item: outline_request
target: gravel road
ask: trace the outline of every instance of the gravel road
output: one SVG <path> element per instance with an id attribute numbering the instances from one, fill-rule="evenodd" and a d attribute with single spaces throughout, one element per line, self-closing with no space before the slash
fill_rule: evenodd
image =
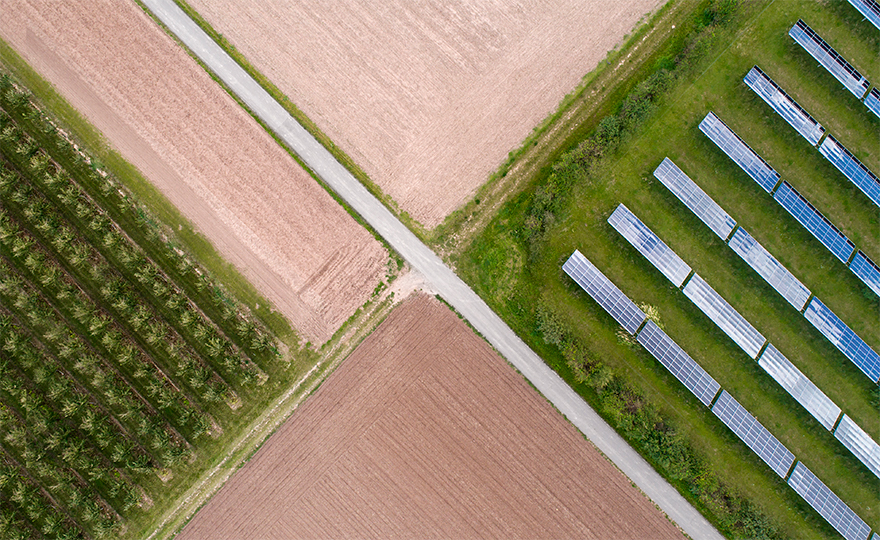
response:
<path id="1" fill-rule="evenodd" d="M 412 266 L 419 271 L 462 316 L 517 369 L 570 421 L 652 500 L 692 538 L 723 538 L 714 527 L 646 462 L 584 401 L 554 372 L 457 276 L 324 148 L 171 0 L 142 0 L 151 12 L 160 20 L 206 65 L 329 186 L 359 214 Z"/>

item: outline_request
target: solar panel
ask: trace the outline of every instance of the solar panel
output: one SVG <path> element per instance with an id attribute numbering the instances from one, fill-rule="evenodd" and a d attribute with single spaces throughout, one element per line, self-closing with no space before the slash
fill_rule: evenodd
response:
<path id="1" fill-rule="evenodd" d="M 826 130 L 759 68 L 755 65 L 744 78 L 744 82 L 797 131 L 815 147 Z"/>
<path id="2" fill-rule="evenodd" d="M 799 403 L 821 424 L 830 432 L 840 415 L 841 409 L 801 372 L 783 355 L 770 343 L 758 359 L 759 366 L 763 369 Z"/>
<path id="3" fill-rule="evenodd" d="M 646 317 L 642 311 L 587 259 L 580 252 L 576 250 L 563 266 L 563 270 L 575 281 L 604 309 L 631 334 L 635 333 Z"/>
<path id="4" fill-rule="evenodd" d="M 880 206 L 880 179 L 864 165 L 833 137 L 829 135 L 819 147 L 819 152 L 839 170 L 854 184 L 873 201 L 875 205 Z"/>
<path id="5" fill-rule="evenodd" d="M 867 79 L 863 76 L 801 19 L 791 28 L 789 35 L 811 55 L 855 96 L 861 100 L 867 91 L 870 85 Z"/>
<path id="6" fill-rule="evenodd" d="M 691 267 L 685 263 L 626 207 L 621 203 L 610 216 L 608 222 L 666 277 L 679 288 L 691 271 Z"/>
<path id="7" fill-rule="evenodd" d="M 723 240 L 727 239 L 737 223 L 666 156 L 653 174 L 662 183 L 717 235 Z"/>
<path id="8" fill-rule="evenodd" d="M 858 251 L 850 264 L 850 268 L 856 276 L 860 278 L 874 293 L 880 296 L 880 270 L 862 251 Z"/>
<path id="9" fill-rule="evenodd" d="M 797 279 L 762 246 L 741 227 L 736 230 L 728 244 L 731 249 L 747 263 L 769 284 L 800 312 L 802 311 L 811 294 L 810 290 Z"/>
<path id="10" fill-rule="evenodd" d="M 847 540 L 866 540 L 870 532 L 870 527 L 802 463 L 798 461 L 788 481 L 789 485 L 812 507 Z"/>
<path id="11" fill-rule="evenodd" d="M 834 433 L 834 436 L 864 464 L 868 468 L 872 471 L 874 475 L 880 478 L 880 446 L 861 428 L 848 416 L 844 414 L 843 418 Z"/>
<path id="12" fill-rule="evenodd" d="M 837 348 L 876 384 L 880 378 L 880 356 L 870 347 L 815 296 L 804 313 L 808 321 L 812 324 Z"/>
<path id="13" fill-rule="evenodd" d="M 855 248 L 854 244 L 844 235 L 811 204 L 784 180 L 774 194 L 774 199 L 784 208 L 842 262 L 847 264 Z"/>
<path id="14" fill-rule="evenodd" d="M 795 460 L 794 455 L 779 441 L 753 416 L 724 389 L 718 399 L 712 407 L 712 412 L 726 425 L 780 477 L 785 478 Z"/>
<path id="15" fill-rule="evenodd" d="M 849 0 L 849 3 L 855 7 L 860 13 L 876 27 L 880 30 L 880 6 L 875 0 Z"/>
<path id="16" fill-rule="evenodd" d="M 637 337 L 637 341 L 705 405 L 709 406 L 720 388 L 719 384 L 696 362 L 686 353 L 652 321 L 648 320 L 646 324 L 639 333 Z"/>
<path id="17" fill-rule="evenodd" d="M 766 339 L 713 289 L 697 274 L 694 274 L 683 290 L 684 294 L 726 334 L 753 359 L 757 357 Z"/>
<path id="18" fill-rule="evenodd" d="M 706 135 L 742 169 L 767 192 L 772 193 L 781 176 L 755 152 L 721 120 L 713 112 L 709 112 L 698 127 Z"/>
<path id="19" fill-rule="evenodd" d="M 880 92 L 875 86 L 869 93 L 864 102 L 867 108 L 876 116 L 880 119 Z"/>

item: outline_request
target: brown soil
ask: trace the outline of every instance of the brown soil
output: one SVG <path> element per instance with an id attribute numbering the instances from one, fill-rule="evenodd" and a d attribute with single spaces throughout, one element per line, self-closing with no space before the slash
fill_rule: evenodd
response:
<path id="1" fill-rule="evenodd" d="M 468 0 L 355 2 L 340 0 L 242 2 L 238 0 L 189 0 L 190 4 L 301 109 L 412 217 L 431 229 L 473 195 L 475 191 L 529 133 L 632 28 L 642 16 L 661 5 L 663 0 L 527 0 L 495 2 Z"/>
<path id="2" fill-rule="evenodd" d="M 518 374 L 446 307 L 428 295 L 417 295 L 399 305 L 385 321 L 188 524 L 177 538 L 184 540 L 216 538 L 577 538 L 682 538 L 680 531 Z"/>
<path id="3" fill-rule="evenodd" d="M 133 2 L 114 0 L 79 0 L 60 2 L 37 0 L 0 0 L 0 35 L 106 136 L 106 140 L 149 179 L 294 325 L 306 339 L 323 343 L 370 295 L 383 274 L 387 255 L 383 247 L 349 216 L 221 87 Z"/>

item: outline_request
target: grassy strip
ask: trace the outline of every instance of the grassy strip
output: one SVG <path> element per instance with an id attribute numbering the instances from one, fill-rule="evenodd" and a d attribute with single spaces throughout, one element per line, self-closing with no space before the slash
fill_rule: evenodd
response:
<path id="1" fill-rule="evenodd" d="M 550 171 L 549 165 L 590 133 L 602 118 L 613 112 L 620 102 L 635 85 L 660 67 L 670 65 L 671 60 L 682 49 L 690 28 L 688 22 L 693 12 L 705 9 L 710 0 L 682 0 L 667 3 L 626 39 L 620 48 L 610 51 L 606 59 L 600 62 L 594 70 L 584 76 L 581 84 L 562 100 L 558 108 L 536 127 L 519 148 L 511 152 L 505 162 L 477 192 L 475 198 L 448 216 L 444 222 L 433 231 L 432 240 L 434 248 L 442 253 L 451 255 L 462 252 L 473 239 L 497 213 L 501 205 L 547 176 Z"/>
<path id="2" fill-rule="evenodd" d="M 644 72 L 638 87 L 614 105 L 614 113 L 591 123 L 595 135 L 574 142 L 554 163 L 545 165 L 525 191 L 510 199 L 464 253 L 452 259 L 463 276 L 551 365 L 717 525 L 731 535 L 747 535 L 724 493 L 708 487 L 717 479 L 726 491 L 760 509 L 784 536 L 821 538 L 834 531 L 675 381 L 651 357 L 614 333 L 615 324 L 582 295 L 559 270 L 562 262 L 577 246 L 631 296 L 658 308 L 673 337 L 869 523 L 877 518 L 874 506 L 876 479 L 751 361 L 744 361 L 725 336 L 604 223 L 618 202 L 624 202 L 713 284 L 731 284 L 718 290 L 738 307 L 741 300 L 751 304 L 745 315 L 787 353 L 826 392 L 869 431 L 876 431 L 873 389 L 799 317 L 692 216 L 649 177 L 665 151 L 674 159 L 696 151 L 712 154 L 712 165 L 691 176 L 700 182 L 720 176 L 734 177 L 730 185 L 711 194 L 727 206 L 743 185 L 734 166 L 695 133 L 694 126 L 708 109 L 696 104 L 710 99 L 709 107 L 725 106 L 724 119 L 742 108 L 743 126 L 758 105 L 743 105 L 736 79 L 725 72 L 732 56 L 767 49 L 763 63 L 770 66 L 781 54 L 762 32 L 779 32 L 781 12 L 804 10 L 805 4 L 782 3 L 763 13 L 766 3 L 749 3 L 728 27 L 711 24 L 714 17 L 698 10 L 690 26 L 693 39 L 679 42 L 678 50 L 691 52 L 689 58 L 669 54 L 680 73 L 662 73 L 669 63 L 660 60 Z M 865 313 L 876 313 L 876 300 L 866 299 L 852 279 L 837 268 L 827 269 L 822 254 L 801 255 L 789 246 L 784 261 L 796 274 L 817 259 L 823 261 L 808 284 L 823 297 L 843 298 L 836 307 L 857 325 Z M 689 460 L 668 459 L 642 427 L 657 424 L 653 409 L 659 410 L 663 425 L 687 442 Z M 838 118 L 839 130 L 848 120 L 874 134 L 859 108 L 821 101 L 808 94 L 813 111 L 832 106 L 821 118 Z M 847 193 L 849 210 L 854 213 L 851 236 L 864 238 L 870 248 L 872 218 L 855 193 Z M 839 39 L 862 65 L 873 65 L 865 45 L 840 34 Z M 784 123 L 754 139 L 791 145 Z M 747 187 L 734 217 L 748 216 L 758 194 Z M 810 20 L 822 21 L 823 7 L 809 4 Z M 829 188 L 815 191 L 831 201 L 841 196 Z M 825 165 L 810 156 L 809 166 L 824 172 Z M 780 152 L 773 158 L 787 165 L 794 160 Z M 696 165 L 693 159 L 678 163 L 690 172 Z M 632 264 L 639 266 L 638 273 L 616 270 Z M 786 235 L 776 244 L 795 243 Z M 753 235 L 761 229 L 746 221 Z M 681 446 L 669 444 L 673 457 Z M 706 471 L 716 478 L 706 484 Z M 829 173 L 834 188 L 842 188 Z M 817 176 L 806 172 L 793 178 Z M 866 339 L 874 334 L 864 327 Z"/>

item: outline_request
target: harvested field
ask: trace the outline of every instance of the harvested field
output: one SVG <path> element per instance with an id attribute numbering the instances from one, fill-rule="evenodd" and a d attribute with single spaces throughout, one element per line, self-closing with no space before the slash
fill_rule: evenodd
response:
<path id="1" fill-rule="evenodd" d="M 0 35 L 106 136 L 107 140 L 144 174 L 293 324 L 305 338 L 318 343 L 325 341 L 369 296 L 384 273 L 387 255 L 383 247 L 349 215 L 193 60 L 132 1 L 90 0 L 47 2 L 36 0 L 0 0 Z"/>
<path id="2" fill-rule="evenodd" d="M 226 538 L 341 538 L 364 537 L 387 538 L 683 538 L 680 532 L 612 465 L 510 367 L 445 306 L 431 297 L 419 294 L 402 303 L 389 317 L 185 527 L 177 539 Z"/>
<path id="3" fill-rule="evenodd" d="M 292 3 L 281 0 L 242 2 L 234 0 L 188 0 L 191 5 L 299 107 L 379 185 L 406 212 L 429 229 L 439 224 L 448 214 L 464 203 L 530 132 L 633 27 L 643 15 L 661 5 L 663 0 L 522 0 L 515 2 L 486 2 L 466 0 L 435 2 L 346 2 L 338 0 Z"/>

